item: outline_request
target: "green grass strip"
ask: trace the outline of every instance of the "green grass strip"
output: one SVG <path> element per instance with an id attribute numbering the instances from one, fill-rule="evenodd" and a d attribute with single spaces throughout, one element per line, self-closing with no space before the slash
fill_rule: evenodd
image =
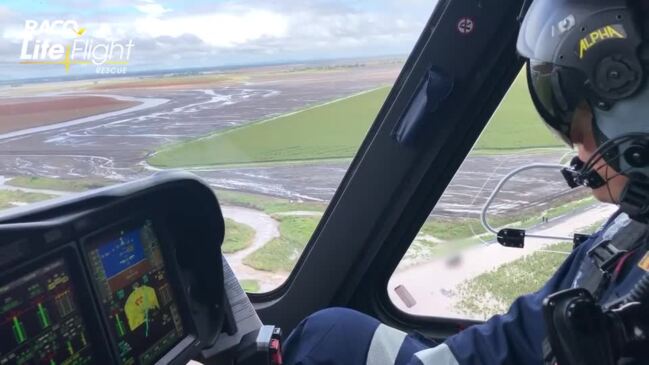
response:
<path id="1" fill-rule="evenodd" d="M 250 226 L 236 222 L 227 218 L 225 220 L 225 238 L 221 248 L 223 253 L 227 253 L 228 254 L 237 252 L 247 248 L 251 245 L 255 235 L 255 230 Z"/>
<path id="2" fill-rule="evenodd" d="M 11 186 L 35 189 L 44 189 L 71 192 L 81 192 L 93 189 L 104 187 L 116 182 L 100 179 L 64 179 L 44 177 L 28 176 L 19 176 L 11 179 L 6 184 Z"/>
<path id="3" fill-rule="evenodd" d="M 262 211 L 268 214 L 271 214 L 294 211 L 305 211 L 324 212 L 328 203 L 321 202 L 290 201 L 286 199 L 251 193 L 247 193 L 224 190 L 215 190 L 215 193 L 220 203 L 224 205 L 233 205 Z"/>
<path id="4" fill-rule="evenodd" d="M 4 209 L 13 207 L 18 206 L 22 204 L 32 203 L 41 201 L 49 199 L 53 197 L 52 195 L 37 193 L 19 191 L 7 190 L 0 190 L 0 209 Z"/>
<path id="5" fill-rule="evenodd" d="M 353 157 L 391 89 L 384 87 L 289 114 L 221 132 L 205 137 L 165 147 L 149 159 L 150 164 L 161 167 L 185 167 L 321 160 Z M 541 148 L 554 148 L 563 146 L 542 123 L 531 102 L 527 88 L 524 73 L 520 73 L 499 108 L 477 142 L 474 150 L 489 153 Z"/>
<path id="6" fill-rule="evenodd" d="M 167 167 L 178 167 L 282 161 L 342 158 L 353 156 L 356 152 L 391 88 L 385 87 L 379 89 L 311 108 L 298 112 L 237 128 L 207 137 L 169 147 L 151 157 L 148 162 L 154 166 Z"/>
<path id="7" fill-rule="evenodd" d="M 261 288 L 259 282 L 255 280 L 251 280 L 245 279 L 244 280 L 240 280 L 240 284 L 245 292 L 250 293 L 256 293 L 260 292 Z"/>
<path id="8" fill-rule="evenodd" d="M 244 258 L 244 264 L 258 270 L 273 272 L 290 272 L 294 267 L 315 229 L 321 217 L 284 216 L 278 218 L 280 221 L 280 237 L 273 240 L 261 248 Z"/>

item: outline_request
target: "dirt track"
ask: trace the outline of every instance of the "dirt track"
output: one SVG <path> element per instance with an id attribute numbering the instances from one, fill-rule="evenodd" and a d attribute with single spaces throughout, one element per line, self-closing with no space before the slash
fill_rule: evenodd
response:
<path id="1" fill-rule="evenodd" d="M 286 275 L 267 272 L 261 272 L 243 264 L 243 259 L 275 238 L 280 237 L 279 228 L 279 223 L 267 214 L 259 211 L 245 208 L 228 206 L 222 206 L 222 212 L 225 217 L 233 220 L 238 223 L 247 225 L 255 230 L 255 233 L 252 244 L 246 249 L 230 254 L 225 255 L 230 265 L 240 280 L 254 280 L 258 282 L 262 292 L 269 291 L 278 287 L 286 279 Z"/>

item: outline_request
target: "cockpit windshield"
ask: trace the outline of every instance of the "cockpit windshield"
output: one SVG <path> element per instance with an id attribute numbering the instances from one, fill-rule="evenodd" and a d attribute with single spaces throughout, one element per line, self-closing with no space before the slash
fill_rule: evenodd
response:
<path id="1" fill-rule="evenodd" d="M 314 1 L 230 1 L 124 0 L 27 2 L 10 0 L 0 3 L 0 208 L 9 208 L 138 179 L 163 170 L 184 169 L 199 175 L 217 192 L 225 214 L 227 229 L 224 251 L 248 292 L 267 292 L 280 286 L 294 267 L 435 7 L 435 2 L 390 0 L 353 2 L 336 0 Z"/>

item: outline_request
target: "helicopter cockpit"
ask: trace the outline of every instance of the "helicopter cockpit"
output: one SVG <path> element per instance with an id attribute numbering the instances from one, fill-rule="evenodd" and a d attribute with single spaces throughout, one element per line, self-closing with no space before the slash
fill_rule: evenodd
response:
<path id="1" fill-rule="evenodd" d="M 155 364 L 282 365 L 285 337 L 314 312 L 333 307 L 352 308 L 389 326 L 437 343 L 506 312 L 514 299 L 537 290 L 617 209 L 594 199 L 585 187 L 597 173 L 584 174 L 578 157 L 541 124 L 528 91 L 529 72 L 515 44 L 531 0 L 468 0 L 347 2 L 342 0 L 262 2 L 251 0 L 212 3 L 165 0 L 104 0 L 75 11 L 78 1 L 62 0 L 30 6 L 16 0 L 0 4 L 0 302 L 0 365 L 146 365 Z M 543 308 L 549 334 L 548 345 L 567 364 L 589 363 L 614 364 L 588 347 L 615 354 L 644 348 L 649 321 L 642 316 L 649 277 L 633 293 L 608 306 L 598 305 L 586 292 L 568 291 L 549 296 Z M 604 245 L 599 260 L 613 270 L 633 252 Z M 583 52 L 620 29 L 613 27 L 586 39 Z M 647 143 L 629 148 L 631 157 L 642 163 Z M 575 25 L 573 16 L 550 28 L 558 33 Z"/>

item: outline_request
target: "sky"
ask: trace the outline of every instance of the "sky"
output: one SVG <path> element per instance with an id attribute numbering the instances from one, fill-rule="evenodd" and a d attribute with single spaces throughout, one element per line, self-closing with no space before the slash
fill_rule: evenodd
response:
<path id="1" fill-rule="evenodd" d="M 410 52 L 434 8 L 436 0 L 167 0 L 95 0 L 91 1 L 71 0 L 0 0 L 0 80 L 85 74 L 95 72 L 95 65 L 72 65 L 67 72 L 64 65 L 20 64 L 20 58 L 26 36 L 32 40 L 27 49 L 31 50 L 35 39 L 68 44 L 75 37 L 99 43 L 117 42 L 123 44 L 130 41 L 134 44 L 127 67 L 130 72 L 182 68 L 209 67 L 393 55 L 406 55 Z M 56 20 L 72 20 L 86 32 L 79 35 L 64 27 L 47 29 L 39 28 L 45 23 L 51 23 Z M 39 29 L 36 34 L 25 29 L 27 20 L 38 22 Z"/>

